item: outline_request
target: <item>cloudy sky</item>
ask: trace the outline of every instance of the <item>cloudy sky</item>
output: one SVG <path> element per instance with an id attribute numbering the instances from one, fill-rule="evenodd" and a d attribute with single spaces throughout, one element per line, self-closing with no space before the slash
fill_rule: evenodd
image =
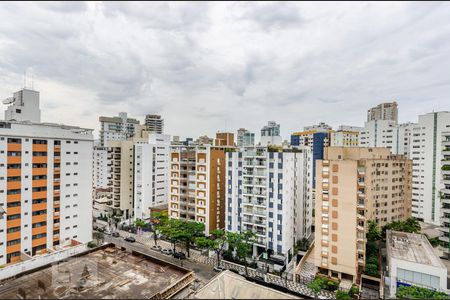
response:
<path id="1" fill-rule="evenodd" d="M 99 115 L 116 115 L 122 110 L 143 121 L 145 113 L 160 113 L 165 119 L 167 133 L 184 137 L 206 134 L 211 136 L 218 130 L 235 130 L 241 126 L 256 132 L 271 119 L 281 123 L 281 131 L 284 138 L 308 125 L 322 121 L 333 125 L 363 125 L 368 108 L 381 102 L 395 100 L 399 103 L 399 121 L 417 121 L 417 114 L 450 109 L 450 3 L 291 3 L 187 3 L 120 3 L 116 2 L 12 3 L 2 2 L 0 8 L 0 97 L 4 99 L 23 86 L 24 70 L 29 74 L 28 87 L 32 73 L 34 88 L 41 91 L 42 120 L 94 128 L 98 134 Z"/>

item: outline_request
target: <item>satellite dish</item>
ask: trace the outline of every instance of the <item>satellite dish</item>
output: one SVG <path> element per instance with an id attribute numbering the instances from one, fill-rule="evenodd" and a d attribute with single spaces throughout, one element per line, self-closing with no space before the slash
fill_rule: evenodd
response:
<path id="1" fill-rule="evenodd" d="M 1 102 L 4 104 L 10 104 L 14 102 L 15 100 L 15 98 L 14 97 L 10 97 L 5 99 Z"/>

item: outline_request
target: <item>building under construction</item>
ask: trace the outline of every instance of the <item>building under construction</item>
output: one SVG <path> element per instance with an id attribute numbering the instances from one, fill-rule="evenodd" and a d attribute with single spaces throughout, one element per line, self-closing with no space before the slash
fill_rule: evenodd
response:
<path id="1" fill-rule="evenodd" d="M 70 298 L 125 299 L 129 298 L 140 299 L 158 299 L 169 298 L 190 284 L 194 279 L 194 275 L 191 271 L 140 253 L 124 251 L 114 247 L 105 247 L 86 254 L 71 258 L 61 262 L 0 282 L 0 298 L 4 299 L 49 298 L 57 299 Z"/>

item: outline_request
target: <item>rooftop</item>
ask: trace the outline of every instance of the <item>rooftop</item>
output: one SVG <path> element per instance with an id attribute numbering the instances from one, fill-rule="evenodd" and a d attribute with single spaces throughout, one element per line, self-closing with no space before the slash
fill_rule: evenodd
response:
<path id="1" fill-rule="evenodd" d="M 138 256 L 113 247 L 107 247 L 78 257 L 73 257 L 64 262 L 50 266 L 15 279 L 7 280 L 0 283 L 0 298 L 14 299 L 19 298 L 39 299 L 52 298 L 76 298 L 119 299 L 132 298 L 137 299 L 150 298 L 156 294 L 165 291 L 184 278 L 191 275 L 189 271 L 160 261 Z"/>
<path id="2" fill-rule="evenodd" d="M 232 272 L 227 270 L 220 273 L 197 292 L 194 298 L 199 299 L 299 299 L 298 297 L 275 290 L 246 280 L 245 278 Z"/>
<path id="3" fill-rule="evenodd" d="M 439 257 L 435 253 L 431 245 L 425 236 L 420 234 L 408 233 L 389 230 L 387 232 L 387 243 L 386 245 L 388 257 L 420 264 L 428 265 L 440 268 L 445 268 Z"/>

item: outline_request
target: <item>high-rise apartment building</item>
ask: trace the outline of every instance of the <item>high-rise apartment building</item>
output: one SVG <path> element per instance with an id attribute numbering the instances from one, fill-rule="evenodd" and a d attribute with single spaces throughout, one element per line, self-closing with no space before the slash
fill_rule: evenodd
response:
<path id="1" fill-rule="evenodd" d="M 347 278 L 355 281 L 358 274 L 364 269 L 366 256 L 366 233 L 369 220 L 375 220 L 380 227 L 392 221 L 406 220 L 411 214 L 411 179 L 412 165 L 411 160 L 407 159 L 400 155 L 392 155 L 389 150 L 385 148 L 330 147 L 325 149 L 324 160 L 318 160 L 316 165 L 317 173 L 315 207 L 315 264 L 320 272 L 332 277 Z"/>
<path id="2" fill-rule="evenodd" d="M 127 117 L 127 112 L 121 112 L 118 116 L 114 117 L 110 117 L 100 116 L 99 120 L 101 124 L 100 133 L 100 146 L 106 146 L 106 141 L 122 141 L 134 136 L 136 130 L 140 123 L 138 120 Z"/>
<path id="3" fill-rule="evenodd" d="M 225 179 L 225 148 L 221 147 L 208 146 L 171 146 L 170 188 L 169 209 L 169 217 L 205 223 L 205 233 L 208 234 L 212 229 L 225 229 L 225 190 L 226 186 Z"/>
<path id="4" fill-rule="evenodd" d="M 169 180 L 170 176 L 169 172 L 170 158 L 170 135 L 154 134 L 149 134 L 148 143 L 136 143 L 134 146 L 134 218 L 144 220 L 151 217 L 152 208 L 167 205 L 169 197 L 168 193 L 169 189 Z"/>
<path id="5" fill-rule="evenodd" d="M 303 237 L 308 238 L 311 234 L 313 204 L 312 199 L 312 158 L 310 149 L 284 149 L 280 151 L 275 151 L 268 147 L 258 146 L 241 148 L 238 152 L 227 152 L 227 160 L 226 175 L 227 180 L 226 207 L 226 230 L 234 232 L 240 232 L 248 230 L 253 231 L 258 239 L 254 245 L 254 256 L 266 251 L 273 254 L 282 257 L 282 261 L 287 262 L 289 254 L 294 254 L 294 244 Z"/>
<path id="6" fill-rule="evenodd" d="M 128 220 L 133 218 L 134 210 L 134 159 L 135 155 L 134 150 L 134 145 L 140 143 L 144 144 L 148 142 L 148 132 L 144 126 L 138 126 L 133 137 L 126 140 L 107 141 L 106 146 L 108 149 L 108 163 L 110 178 L 108 183 L 108 187 L 112 187 L 112 197 L 113 195 L 112 208 L 116 214 L 122 216 L 122 220 Z"/>
<path id="7" fill-rule="evenodd" d="M 280 133 L 280 125 L 273 121 L 269 121 L 268 124 L 261 129 L 261 135 L 260 144 L 261 146 L 274 145 L 281 145 L 282 143 L 282 139 Z"/>
<path id="8" fill-rule="evenodd" d="M 330 130 L 330 146 L 347 147 L 358 147 L 359 143 L 359 134 L 365 129 L 362 127 L 351 126 L 347 126 L 341 125 L 343 126 L 339 126 L 338 130 Z"/>
<path id="9" fill-rule="evenodd" d="M 439 225 L 441 213 L 440 189 L 442 188 L 441 179 L 441 173 L 443 154 L 443 149 L 442 142 L 443 132 L 450 131 L 450 112 L 434 112 L 423 115 L 420 115 L 417 125 L 413 128 L 411 140 L 410 157 L 413 161 L 413 191 L 412 204 L 413 208 L 412 213 L 414 217 L 424 221 L 424 222 Z"/>
<path id="10" fill-rule="evenodd" d="M 360 147 L 364 147 L 377 148 L 377 147 L 388 148 L 393 153 L 398 154 L 397 146 L 398 142 L 397 128 L 398 128 L 396 121 L 388 120 L 372 120 L 365 122 L 364 130 L 360 132 L 359 145 Z"/>
<path id="11" fill-rule="evenodd" d="M 239 128 L 237 132 L 237 147 L 255 146 L 255 134 L 243 128 Z"/>
<path id="12" fill-rule="evenodd" d="M 161 115 L 156 115 L 150 114 L 145 116 L 145 124 L 149 132 L 160 134 L 163 134 L 164 130 L 164 119 L 162 119 Z"/>
<path id="13" fill-rule="evenodd" d="M 384 120 L 389 120 L 394 121 L 396 125 L 398 121 L 398 106 L 396 102 L 394 101 L 395 102 L 382 103 L 376 106 L 369 109 L 367 113 L 367 121 Z"/>
<path id="14" fill-rule="evenodd" d="M 216 138 L 214 142 L 215 147 L 216 146 L 233 147 L 234 145 L 234 135 L 233 133 L 223 132 L 217 132 L 216 134 Z"/>
<path id="15" fill-rule="evenodd" d="M 440 180 L 441 189 L 440 190 L 441 212 L 441 228 L 440 226 L 441 234 L 440 239 L 442 243 L 441 248 L 448 257 L 450 256 L 449 234 L 450 232 L 450 129 L 449 131 L 443 132 L 441 138 L 441 144 L 442 152 L 441 156 L 442 164 L 440 170 L 441 177 Z"/>
<path id="16" fill-rule="evenodd" d="M 101 188 L 102 189 L 108 188 L 108 184 L 110 177 L 110 169 L 108 166 L 108 150 L 106 147 L 98 146 L 94 146 L 93 151 L 93 189 Z"/>
<path id="17" fill-rule="evenodd" d="M 291 145 L 300 148 L 310 147 L 312 151 L 313 161 L 313 186 L 315 186 L 315 165 L 317 160 L 323 158 L 324 150 L 325 147 L 329 146 L 330 135 L 332 128 L 323 122 L 322 122 L 317 125 L 308 126 L 304 127 L 304 131 L 300 132 L 294 132 L 291 136 Z"/>
<path id="18" fill-rule="evenodd" d="M 14 94 L 14 98 L 21 94 L 22 100 L 15 99 L 14 103 L 7 102 L 11 106 L 6 110 L 11 112 L 12 108 L 21 110 L 20 112 L 6 113 L 6 120 L 0 121 L 0 265 L 16 262 L 25 257 L 51 252 L 72 245 L 92 241 L 92 159 L 93 137 L 91 129 L 48 123 L 39 123 L 39 93 L 25 89 Z"/>

